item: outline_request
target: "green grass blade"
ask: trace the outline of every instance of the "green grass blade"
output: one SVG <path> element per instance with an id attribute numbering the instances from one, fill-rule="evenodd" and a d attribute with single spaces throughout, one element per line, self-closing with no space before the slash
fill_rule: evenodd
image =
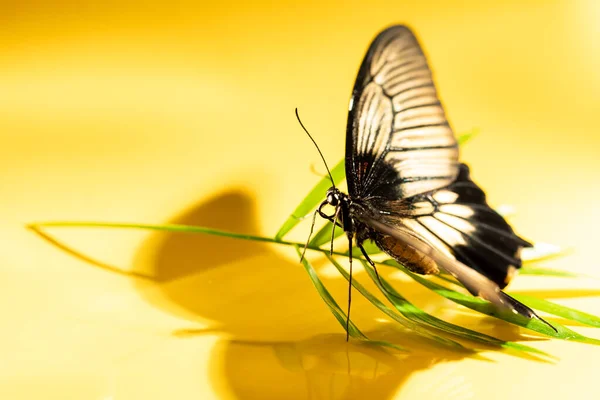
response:
<path id="1" fill-rule="evenodd" d="M 440 295 L 452 301 L 479 312 L 534 331 L 550 337 L 566 340 L 581 342 L 591 344 L 600 345 L 600 340 L 587 337 L 553 321 L 552 325 L 559 331 L 557 332 L 542 322 L 536 319 L 530 319 L 510 312 L 506 312 L 499 310 L 490 303 L 482 299 L 458 292 L 450 289 L 409 271 L 397 263 L 386 262 L 385 264 L 392 266 L 401 270 L 418 282 Z"/>
<path id="2" fill-rule="evenodd" d="M 302 258 L 302 263 L 318 293 L 336 319 L 346 331 L 346 327 L 347 315 L 339 306 L 333 297 L 321 281 L 313 267 L 306 258 Z M 349 336 L 364 341 L 370 341 L 356 326 L 350 319 L 348 326 L 348 332 Z M 397 345 L 382 341 L 378 341 L 376 342 L 401 351 L 406 351 L 408 350 L 398 345 Z M 301 256 L 301 250 L 299 246 L 295 246 L 298 255 Z"/>
<path id="3" fill-rule="evenodd" d="M 506 341 L 447 322 L 427 313 L 414 305 L 401 295 L 383 278 L 378 279 L 374 269 L 363 260 L 361 260 L 363 266 L 375 284 L 392 304 L 407 318 L 417 323 L 423 324 L 460 338 L 491 346 L 532 353 L 550 357 L 550 355 L 542 351 L 532 347 L 513 342 Z"/>
<path id="4" fill-rule="evenodd" d="M 324 285 L 311 265 L 306 258 L 302 258 L 302 263 L 317 291 L 332 313 L 345 330 L 346 328 L 346 321 L 347 317 L 345 312 L 341 309 L 333 297 Z M 356 327 L 354 323 L 350 320 L 348 324 L 348 332 L 351 337 L 366 340 L 368 338 Z M 301 251 L 299 247 L 295 247 L 300 257 L 301 255 Z"/>
<path id="5" fill-rule="evenodd" d="M 377 308 L 385 314 L 406 328 L 411 330 L 418 334 L 453 350 L 467 351 L 467 349 L 459 343 L 435 334 L 415 323 L 409 320 L 404 318 L 399 314 L 387 306 L 371 293 L 353 277 L 352 285 L 362 295 L 368 300 Z M 345 279 L 349 282 L 349 274 L 334 258 L 327 254 L 327 257 Z"/>
<path id="6" fill-rule="evenodd" d="M 282 240 L 285 235 L 292 229 L 320 203 L 324 200 L 326 191 L 331 187 L 331 182 L 329 176 L 327 175 L 320 180 L 307 195 L 283 224 L 275 236 L 276 240 Z M 341 160 L 331 171 L 334 182 L 337 184 L 342 181 L 345 175 L 345 171 L 344 160 Z"/>
<path id="7" fill-rule="evenodd" d="M 319 247 L 331 241 L 332 223 L 328 220 L 325 225 L 316 233 L 310 241 L 309 245 L 313 247 Z M 342 229 L 338 226 L 336 226 L 334 234 L 334 239 L 340 236 L 344 233 Z"/>
<path id="8" fill-rule="evenodd" d="M 27 226 L 32 229 L 52 227 L 70 227 L 93 228 L 114 228 L 137 229 L 174 232 L 191 233 L 198 233 L 247 240 L 276 243 L 280 243 L 271 238 L 253 235 L 242 234 L 205 227 L 175 224 L 164 224 L 160 225 L 156 224 L 119 223 L 92 222 L 86 221 L 75 222 L 67 221 L 57 221 L 55 222 L 50 222 L 32 223 Z"/>
<path id="9" fill-rule="evenodd" d="M 557 304 L 547 300 L 527 295 L 519 294 L 510 294 L 512 297 L 534 309 L 558 316 L 587 325 L 600 328 L 600 318 L 596 316 L 568 307 Z"/>
<path id="10" fill-rule="evenodd" d="M 328 221 L 313 237 L 313 239 L 309 242 L 309 246 L 315 248 L 330 243 L 331 239 L 331 235 L 332 223 Z M 366 240 L 363 244 L 363 247 L 368 254 L 370 255 L 382 253 L 382 251 L 375 243 L 370 240 Z M 334 239 L 340 237 L 344 232 L 340 227 L 336 226 L 334 237 Z M 359 248 L 355 247 L 353 249 L 353 254 L 357 257 L 362 257 L 362 253 Z"/>
<path id="11" fill-rule="evenodd" d="M 366 240 L 363 244 L 363 248 L 364 248 L 367 254 L 372 255 L 382 253 L 382 250 L 371 240 Z M 356 251 L 357 257 L 363 257 L 362 253 L 359 248 L 355 247 L 354 246 L 353 253 L 353 255 L 355 250 Z"/>
<path id="12" fill-rule="evenodd" d="M 295 243 L 283 241 L 271 238 L 254 235 L 242 234 L 210 228 L 199 226 L 195 226 L 175 224 L 150 224 L 128 223 L 117 223 L 84 221 L 53 221 L 49 222 L 29 223 L 29 227 L 33 229 L 55 227 L 107 228 L 136 229 L 201 234 L 205 234 L 247 240 L 276 243 L 287 245 L 294 245 Z M 524 275 L 534 275 L 564 277 L 588 277 L 588 276 L 571 272 L 538 267 L 524 267 L 519 270 L 519 274 Z M 382 252 L 377 246 L 368 241 L 364 243 L 368 254 L 376 254 Z M 313 250 L 320 250 L 315 246 L 312 240 L 308 247 Z M 361 256 L 360 250 L 356 248 L 352 252 L 357 257 Z M 330 231 L 328 231 L 327 242 L 330 240 Z M 329 229 L 332 227 L 329 222 Z"/>
<path id="13" fill-rule="evenodd" d="M 461 133 L 457 135 L 457 141 L 459 145 L 463 145 L 472 139 L 480 133 L 480 132 L 479 128 L 473 128 L 469 131 L 468 131 Z"/>
<path id="14" fill-rule="evenodd" d="M 518 275 L 544 276 L 553 277 L 567 277 L 572 278 L 583 277 L 583 275 L 567 271 L 538 267 L 524 266 L 518 270 Z"/>

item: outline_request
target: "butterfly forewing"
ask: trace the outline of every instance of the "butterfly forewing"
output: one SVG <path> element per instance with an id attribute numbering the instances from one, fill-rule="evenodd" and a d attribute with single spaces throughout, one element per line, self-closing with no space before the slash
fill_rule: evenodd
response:
<path id="1" fill-rule="evenodd" d="M 458 148 L 454 134 L 449 125 L 437 94 L 426 58 L 417 40 L 410 30 L 403 26 L 394 26 L 380 33 L 373 42 L 361 66 L 351 99 L 348 122 L 346 167 L 348 178 L 349 194 L 353 197 L 380 196 L 391 199 L 404 198 L 446 186 L 456 178 L 458 171 Z"/>

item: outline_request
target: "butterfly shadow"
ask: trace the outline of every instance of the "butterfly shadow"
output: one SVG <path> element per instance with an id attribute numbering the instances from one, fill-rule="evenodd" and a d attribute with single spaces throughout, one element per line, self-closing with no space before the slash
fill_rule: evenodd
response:
<path id="1" fill-rule="evenodd" d="M 97 267 L 133 277 L 134 286 L 143 298 L 155 307 L 188 320 L 189 324 L 172 332 L 174 337 L 191 340 L 200 335 L 218 334 L 221 338 L 211 353 L 211 382 L 216 390 L 238 398 L 285 399 L 322 398 L 329 399 L 376 398 L 393 398 L 415 372 L 473 355 L 444 349 L 408 331 L 402 331 L 355 293 L 352 311 L 356 323 L 371 338 L 400 344 L 411 350 L 408 354 L 346 340 L 342 329 L 328 312 L 294 253 L 289 258 L 274 245 L 199 234 L 156 232 L 144 241 L 136 254 L 132 272 L 126 272 L 76 251 L 41 231 L 35 231 L 42 237 L 63 250 Z M 257 233 L 258 225 L 251 196 L 243 191 L 230 190 L 216 195 L 173 218 L 168 223 L 203 226 L 243 233 Z M 323 281 L 340 303 L 345 304 L 348 283 L 339 275 L 322 274 Z M 411 297 L 418 297 L 418 284 L 402 282 L 402 291 Z M 428 302 L 444 301 L 427 292 Z M 364 275 L 357 275 L 357 279 L 365 280 Z"/>
<path id="2" fill-rule="evenodd" d="M 154 305 L 190 320 L 190 325 L 173 332 L 174 336 L 188 339 L 199 335 L 219 333 L 224 337 L 212 351 L 212 381 L 215 387 L 241 398 L 281 399 L 321 398 L 342 399 L 375 397 L 384 399 L 393 397 L 412 373 L 439 363 L 464 358 L 466 354 L 445 350 L 407 331 L 400 331 L 387 321 L 382 322 L 380 313 L 356 295 L 352 311 L 359 325 L 370 337 L 400 343 L 412 351 L 409 355 L 345 340 L 345 335 L 333 317 L 329 314 L 295 255 L 287 257 L 274 245 L 212 236 L 160 232 L 151 237 L 140 247 L 135 268 L 155 277 L 155 284 L 151 287 L 142 281 L 138 287 L 143 296 Z M 186 211 L 169 222 L 179 224 L 204 226 L 243 233 L 256 234 L 258 225 L 251 196 L 241 191 L 232 190 L 219 194 Z M 340 276 L 324 276 L 323 281 L 341 304 L 346 301 L 347 282 Z"/>

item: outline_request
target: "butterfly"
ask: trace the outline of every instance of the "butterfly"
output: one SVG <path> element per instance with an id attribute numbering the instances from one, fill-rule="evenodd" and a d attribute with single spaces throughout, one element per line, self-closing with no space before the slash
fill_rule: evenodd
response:
<path id="1" fill-rule="evenodd" d="M 313 215 L 313 225 L 317 214 L 344 229 L 351 249 L 353 240 L 371 266 L 376 268 L 362 244 L 370 239 L 383 251 L 412 272 L 425 275 L 438 273 L 442 270 L 456 278 L 471 294 L 484 298 L 497 306 L 528 318 L 537 318 L 556 330 L 531 309 L 502 291 L 522 265 L 520 251 L 532 244 L 518 236 L 504 218 L 488 205 L 484 191 L 471 179 L 469 167 L 459 161 L 458 144 L 438 96 L 424 52 L 412 31 L 407 26 L 397 25 L 383 30 L 372 42 L 360 67 L 349 104 L 345 161 L 348 195 L 337 188 L 327 166 L 332 185 L 323 201 Z M 329 215 L 322 210 L 329 205 L 336 211 Z M 315 141 L 302 124 L 296 111 L 298 120 L 315 145 Z M 352 256 L 350 251 L 350 280 L 352 271 Z M 351 291 L 350 285 L 348 316 L 349 322 Z"/>

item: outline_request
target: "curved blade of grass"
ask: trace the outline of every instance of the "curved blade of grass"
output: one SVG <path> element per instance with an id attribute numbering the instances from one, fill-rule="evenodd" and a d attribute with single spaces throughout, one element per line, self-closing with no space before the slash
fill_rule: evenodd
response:
<path id="1" fill-rule="evenodd" d="M 566 340 L 586 343 L 591 344 L 600 345 L 600 340 L 584 336 L 564 326 L 553 321 L 552 325 L 557 329 L 558 333 L 542 322 L 536 319 L 529 319 L 520 315 L 511 312 L 499 310 L 490 303 L 482 299 L 458 292 L 443 286 L 411 272 L 395 262 L 386 261 L 385 264 L 401 270 L 416 281 L 440 295 L 454 302 L 479 312 L 505 321 L 534 331 L 550 337 Z"/>
<path id="2" fill-rule="evenodd" d="M 329 308 L 331 312 L 342 327 L 346 330 L 347 315 L 339 306 L 333 297 L 323 284 L 312 266 L 304 256 L 302 263 L 318 293 Z M 372 342 L 358 329 L 354 323 L 350 320 L 348 324 L 348 334 L 352 337 L 364 341 Z M 383 341 L 376 341 L 377 344 L 381 344 L 401 351 L 406 351 L 408 350 L 398 345 Z M 296 245 L 295 248 L 299 256 L 301 256 L 301 251 L 300 246 Z"/>
<path id="3" fill-rule="evenodd" d="M 480 129 L 478 128 L 473 128 L 469 131 L 463 132 L 457 135 L 457 141 L 459 145 L 463 145 L 472 139 L 480 133 Z"/>
<path id="4" fill-rule="evenodd" d="M 600 318 L 596 316 L 568 307 L 560 305 L 544 299 L 537 298 L 532 296 L 520 294 L 509 294 L 514 298 L 532 308 L 570 320 L 578 322 L 590 326 L 600 328 Z"/>
<path id="5" fill-rule="evenodd" d="M 51 222 L 30 223 L 28 227 L 34 229 L 45 227 L 69 227 L 92 228 L 113 228 L 136 229 L 174 232 L 207 234 L 217 236 L 228 237 L 238 239 L 257 241 L 263 242 L 280 243 L 276 239 L 254 235 L 242 234 L 216 229 L 199 226 L 184 225 L 178 224 L 148 224 L 126 223 L 111 223 L 101 222 L 79 221 L 55 221 Z M 287 242 L 280 242 L 283 244 L 294 244 Z"/>
<path id="6" fill-rule="evenodd" d="M 276 240 L 282 240 L 285 235 L 292 229 L 319 204 L 323 201 L 326 192 L 331 186 L 331 182 L 328 175 L 320 180 L 306 196 L 282 225 L 275 236 Z M 335 165 L 331 172 L 334 181 L 337 185 L 345 176 L 345 172 L 344 159 Z"/>
<path id="7" fill-rule="evenodd" d="M 332 223 L 328 220 L 324 225 L 313 237 L 310 241 L 308 245 L 315 247 L 319 247 L 331 241 L 332 231 Z M 342 228 L 336 226 L 334 234 L 334 239 L 340 236 L 344 233 Z"/>
<path id="8" fill-rule="evenodd" d="M 552 357 L 551 355 L 535 348 L 514 342 L 500 340 L 500 339 L 447 322 L 427 313 L 414 305 L 401 295 L 383 278 L 378 279 L 374 269 L 363 260 L 361 260 L 363 266 L 375 284 L 392 304 L 407 318 L 412 320 L 417 323 L 426 325 L 463 339 L 472 341 L 490 346 L 538 354 L 548 357 Z"/>
<path id="9" fill-rule="evenodd" d="M 128 223 L 118 223 L 87 221 L 53 221 L 49 222 L 40 222 L 28 224 L 33 229 L 48 227 L 66 227 L 99 228 L 138 229 L 199 234 L 206 234 L 245 240 L 275 243 L 286 245 L 295 245 L 296 243 L 273 238 L 246 234 L 242 234 L 205 227 L 176 224 L 150 224 Z M 595 278 L 589 276 L 570 272 L 538 267 L 523 267 L 518 272 L 523 275 L 534 275 L 564 277 L 580 277 Z M 382 252 L 375 244 L 371 245 L 368 241 L 364 243 L 368 254 L 376 254 Z M 314 245 L 309 244 L 308 249 L 324 252 L 325 250 L 321 249 Z M 353 254 L 358 258 L 362 258 L 360 250 L 354 247 Z M 334 252 L 334 254 L 347 255 L 347 253 Z"/>
<path id="10" fill-rule="evenodd" d="M 530 264 L 567 255 L 573 251 L 572 249 L 568 248 L 563 248 L 559 246 L 547 243 L 541 242 L 536 242 L 533 247 L 523 248 L 521 252 L 521 257 L 524 263 Z"/>
<path id="11" fill-rule="evenodd" d="M 371 240 L 365 240 L 367 241 L 363 242 L 363 247 L 367 254 L 371 255 L 376 254 L 382 253 L 383 251 Z M 362 253 L 359 248 L 355 247 L 353 249 L 353 255 L 355 250 L 357 251 L 358 255 L 358 256 L 362 258 Z"/>
<path id="12" fill-rule="evenodd" d="M 570 277 L 568 278 L 586 277 L 583 275 L 572 272 L 553 269 L 548 268 L 536 267 L 524 266 L 518 270 L 518 275 L 529 275 L 533 276 L 540 275 L 538 276 L 559 277 Z"/>
<path id="13" fill-rule="evenodd" d="M 127 223 L 117 223 L 86 221 L 53 221 L 51 222 L 41 222 L 28 224 L 33 229 L 48 227 L 67 227 L 100 228 L 137 229 L 202 234 L 206 234 L 231 238 L 263 242 L 276 243 L 286 245 L 295 245 L 296 243 L 273 238 L 246 234 L 242 234 L 205 227 L 176 224 L 149 224 Z M 580 277 L 595 278 L 585 275 L 566 271 L 537 267 L 524 267 L 519 270 L 519 274 L 526 275 L 554 276 L 559 277 Z M 376 254 L 382 251 L 375 245 L 368 241 L 364 243 L 368 254 Z M 308 249 L 324 252 L 325 250 L 321 249 L 314 245 L 309 244 Z M 361 251 L 354 247 L 353 252 L 356 258 L 361 258 Z M 334 254 L 347 255 L 347 253 L 334 252 Z"/>
<path id="14" fill-rule="evenodd" d="M 177 232 L 197 233 L 213 235 L 245 240 L 274 243 L 290 246 L 304 246 L 300 243 L 280 241 L 273 238 L 234 233 L 205 227 L 171 224 L 162 225 L 92 222 L 80 222 L 60 221 L 58 222 L 46 222 L 29 224 L 35 230 L 45 227 L 84 227 L 138 229 Z M 498 312 L 486 301 L 451 290 L 426 279 L 412 274 L 390 259 L 382 263 L 400 269 L 425 286 L 441 295 L 467 307 L 484 313 L 495 317 Z M 569 340 L 573 340 L 596 344 L 600 342 L 595 339 L 587 338 L 555 323 L 553 325 L 561 328 L 557 334 L 544 324 L 536 320 L 529 320 L 512 314 L 507 317 L 498 317 L 509 322 L 532 329 L 549 336 Z M 309 249 L 325 253 L 329 251 L 309 246 Z M 344 255 L 344 253 L 333 252 L 337 255 Z M 566 306 L 563 314 L 567 315 Z M 520 317 L 520 320 L 513 320 Z"/>
<path id="15" fill-rule="evenodd" d="M 399 314 L 387 306 L 371 293 L 353 277 L 352 285 L 362 295 L 368 300 L 377 308 L 385 314 L 406 328 L 411 330 L 420 335 L 452 349 L 452 350 L 467 351 L 467 349 L 459 343 L 435 334 L 415 323 L 409 320 L 404 318 Z M 327 254 L 329 260 L 346 280 L 349 281 L 349 274 L 334 258 Z"/>
<path id="16" fill-rule="evenodd" d="M 330 243 L 331 237 L 332 223 L 328 221 L 323 228 L 321 228 L 309 243 L 309 247 L 321 247 L 322 245 Z M 368 254 L 371 255 L 378 254 L 383 252 L 372 240 L 367 240 L 363 243 L 363 247 Z M 334 239 L 339 237 L 344 233 L 342 229 L 338 226 L 336 226 L 334 237 Z M 362 257 L 362 253 L 359 248 L 353 246 L 353 255 L 356 257 Z M 349 254 L 346 251 L 345 254 Z"/>

